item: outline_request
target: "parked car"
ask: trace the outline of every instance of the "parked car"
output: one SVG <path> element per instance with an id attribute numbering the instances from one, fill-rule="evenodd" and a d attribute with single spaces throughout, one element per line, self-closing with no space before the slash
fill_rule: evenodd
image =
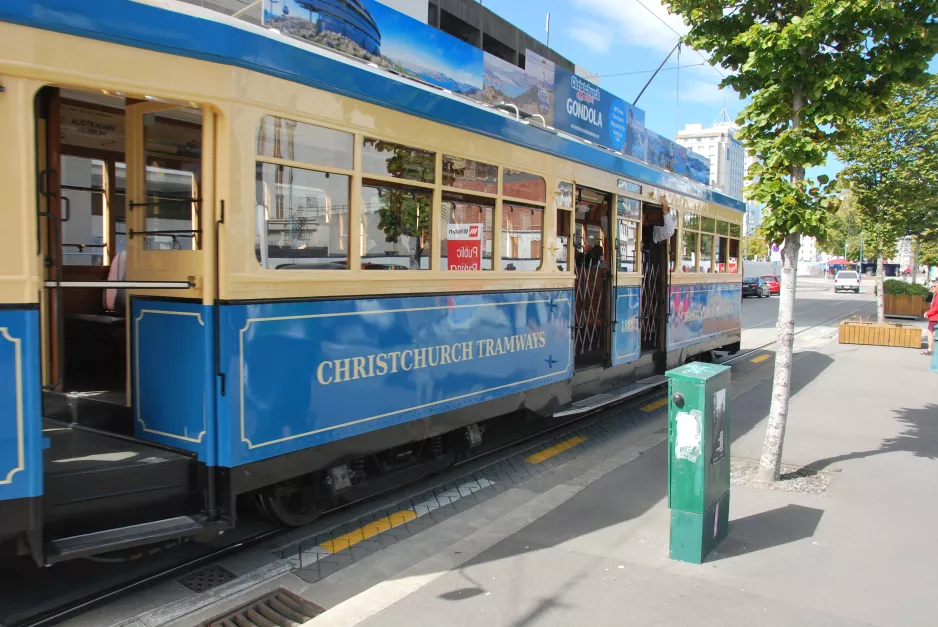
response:
<path id="1" fill-rule="evenodd" d="M 851 290 L 856 293 L 860 293 L 860 277 L 856 271 L 840 271 L 835 275 L 834 286 L 835 293 L 844 290 Z"/>
<path id="2" fill-rule="evenodd" d="M 759 298 L 768 297 L 770 296 L 770 288 L 767 282 L 760 277 L 748 277 L 743 279 L 742 284 L 742 292 L 743 298 L 750 296 L 755 296 Z"/>
<path id="3" fill-rule="evenodd" d="M 768 285 L 770 290 L 770 295 L 780 295 L 780 277 L 773 275 L 766 275 L 761 277 Z"/>

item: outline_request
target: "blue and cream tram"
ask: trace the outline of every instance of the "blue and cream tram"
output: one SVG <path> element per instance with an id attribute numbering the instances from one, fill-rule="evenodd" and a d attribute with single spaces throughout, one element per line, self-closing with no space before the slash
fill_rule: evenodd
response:
<path id="1" fill-rule="evenodd" d="M 236 524 L 236 499 L 251 495 L 271 518 L 302 525 L 330 506 L 446 466 L 458 459 L 654 384 L 666 368 L 717 350 L 738 348 L 740 339 L 740 232 L 743 204 L 696 183 L 432 87 L 224 16 L 174 2 L 37 0 L 0 4 L 0 231 L 7 240 L 0 251 L 0 539 L 15 543 L 44 564 L 174 537 L 210 536 Z"/>

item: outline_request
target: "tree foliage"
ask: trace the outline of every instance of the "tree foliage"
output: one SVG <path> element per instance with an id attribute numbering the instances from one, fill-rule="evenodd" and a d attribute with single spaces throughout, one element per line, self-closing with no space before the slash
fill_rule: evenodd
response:
<path id="1" fill-rule="evenodd" d="M 747 188 L 747 196 L 769 207 L 762 226 L 771 241 L 780 242 L 788 235 L 800 233 L 822 238 L 826 235 L 827 217 L 837 205 L 833 184 L 823 175 L 814 180 L 803 180 L 804 168 L 825 164 L 828 153 L 837 148 L 855 117 L 881 108 L 895 84 L 917 82 L 926 71 L 929 60 L 938 52 L 938 25 L 934 20 L 938 7 L 936 0 L 774 0 L 667 0 L 671 11 L 681 14 L 691 29 L 685 41 L 697 49 L 710 53 L 712 60 L 730 72 L 722 84 L 751 99 L 739 116 L 741 140 L 761 159 L 747 173 L 754 180 Z"/>
<path id="2" fill-rule="evenodd" d="M 837 185 L 824 176 L 806 180 L 805 168 L 825 164 L 828 153 L 837 148 L 854 118 L 879 110 L 897 84 L 920 81 L 938 48 L 937 0 L 665 0 L 671 11 L 681 14 L 689 29 L 685 42 L 711 55 L 711 60 L 729 71 L 721 85 L 733 87 L 740 96 L 750 100 L 739 115 L 739 137 L 760 160 L 749 168 L 746 195 L 766 206 L 761 228 L 771 241 L 782 244 L 782 283 L 779 301 L 778 338 L 772 400 L 758 478 L 767 481 L 778 479 L 789 404 L 794 336 L 795 277 L 802 233 L 822 239 L 827 236 L 828 216 L 838 207 Z"/>
<path id="3" fill-rule="evenodd" d="M 817 246 L 819 251 L 835 257 L 845 257 L 850 260 L 855 260 L 859 258 L 861 233 L 860 217 L 857 210 L 856 199 L 850 194 L 846 194 L 837 210 L 829 216 L 825 236 L 819 239 Z"/>
<path id="4" fill-rule="evenodd" d="M 838 150 L 838 156 L 846 163 L 841 175 L 855 198 L 863 231 L 871 236 L 871 241 L 883 244 L 884 253 L 892 249 L 899 238 L 906 235 L 922 236 L 938 225 L 935 199 L 938 195 L 938 78 L 930 76 L 922 86 L 904 85 L 897 87 L 880 113 L 858 118 L 847 129 L 846 139 Z"/>
<path id="5" fill-rule="evenodd" d="M 413 238 L 413 261 L 419 268 L 424 251 L 430 240 L 430 228 L 432 205 L 432 195 L 429 190 L 390 186 L 380 188 L 379 227 L 383 232 L 388 243 L 399 243 L 402 237 Z M 376 141 L 373 148 L 380 153 L 386 153 L 385 168 L 390 175 L 400 179 L 430 182 L 434 181 L 435 161 L 433 154 L 388 142 Z"/>
<path id="6" fill-rule="evenodd" d="M 934 266 L 938 266 L 938 240 L 928 240 L 922 242 L 920 252 L 919 263 L 930 267 Z"/>
<path id="7" fill-rule="evenodd" d="M 757 228 L 743 238 L 742 245 L 743 254 L 749 259 L 766 259 L 770 254 L 769 249 L 770 245 L 759 228 Z"/>

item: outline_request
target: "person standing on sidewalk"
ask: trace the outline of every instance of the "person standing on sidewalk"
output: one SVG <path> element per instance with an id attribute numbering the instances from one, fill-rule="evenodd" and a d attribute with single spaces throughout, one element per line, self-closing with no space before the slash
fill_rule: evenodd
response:
<path id="1" fill-rule="evenodd" d="M 922 352 L 923 355 L 932 355 L 934 351 L 936 326 L 938 323 L 938 281 L 933 281 L 931 285 L 931 289 L 933 296 L 931 307 L 924 315 L 928 322 L 927 332 L 928 344 L 927 350 Z"/>

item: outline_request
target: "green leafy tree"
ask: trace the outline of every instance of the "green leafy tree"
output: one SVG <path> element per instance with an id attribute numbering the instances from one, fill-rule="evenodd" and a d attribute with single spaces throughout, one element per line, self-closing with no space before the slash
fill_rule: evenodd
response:
<path id="1" fill-rule="evenodd" d="M 413 188 L 391 187 L 382 187 L 380 199 L 378 228 L 384 232 L 386 241 L 390 243 L 399 243 L 402 237 L 414 238 L 414 254 L 413 259 L 417 267 L 420 267 L 421 259 L 430 240 L 430 222 L 432 206 L 432 193 L 428 190 L 417 191 Z M 386 168 L 388 173 L 397 178 L 427 182 L 434 181 L 435 161 L 433 154 L 392 143 L 377 141 L 373 146 L 378 152 L 387 153 Z"/>
<path id="2" fill-rule="evenodd" d="M 748 259 L 763 259 L 769 256 L 769 251 L 770 245 L 759 228 L 756 228 L 749 234 L 744 237 L 742 245 L 744 253 Z"/>
<path id="3" fill-rule="evenodd" d="M 841 175 L 850 185 L 855 198 L 863 230 L 869 237 L 877 262 L 877 309 L 879 322 L 885 321 L 882 283 L 884 279 L 884 256 L 894 249 L 899 238 L 907 234 L 919 236 L 934 222 L 934 196 L 938 189 L 938 81 L 930 75 L 924 85 L 902 85 L 896 88 L 879 114 L 861 117 L 848 127 L 847 137 L 837 152 L 845 164 Z"/>
<path id="4" fill-rule="evenodd" d="M 685 42 L 707 53 L 729 73 L 723 83 L 750 100 L 739 116 L 741 138 L 760 161 L 747 172 L 752 182 L 746 189 L 748 197 L 767 206 L 761 227 L 770 239 L 782 246 L 782 287 L 779 305 L 778 340 L 773 396 L 758 477 L 768 482 L 778 479 L 789 403 L 794 329 L 795 280 L 802 233 L 822 239 L 826 236 L 827 216 L 838 204 L 834 186 L 823 175 L 812 181 L 804 176 L 807 167 L 824 164 L 828 153 L 837 147 L 853 118 L 878 108 L 895 84 L 919 79 L 938 49 L 937 0 L 773 0 L 665 0 L 671 11 L 681 14 L 690 29 Z"/>
<path id="5" fill-rule="evenodd" d="M 938 239 L 933 240 L 928 240 L 921 243 L 919 255 L 919 262 L 930 267 L 938 266 Z"/>
<path id="6" fill-rule="evenodd" d="M 818 240 L 818 250 L 834 257 L 844 257 L 850 260 L 859 259 L 861 232 L 860 218 L 857 210 L 856 199 L 850 194 L 846 194 L 836 212 L 829 216 L 826 231 L 824 237 Z"/>

